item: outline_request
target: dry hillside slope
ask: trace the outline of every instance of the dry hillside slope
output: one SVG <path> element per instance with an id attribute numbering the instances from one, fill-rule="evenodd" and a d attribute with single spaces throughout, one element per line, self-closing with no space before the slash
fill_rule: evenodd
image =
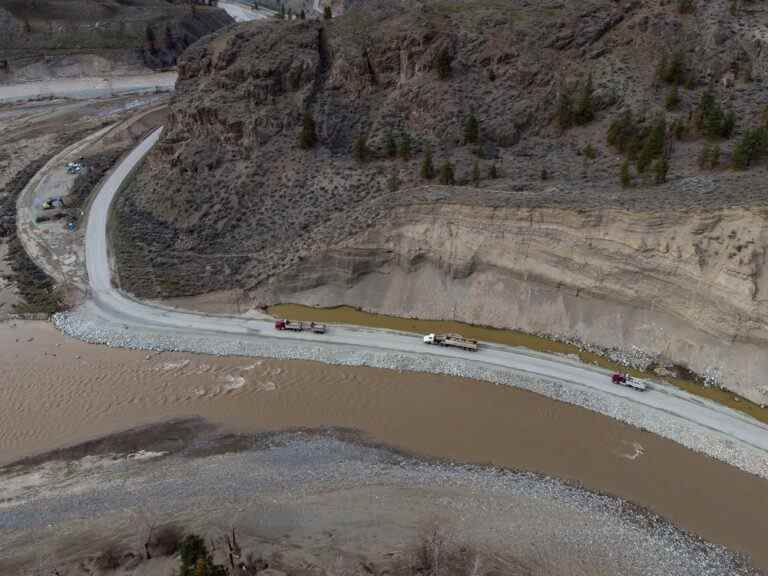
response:
<path id="1" fill-rule="evenodd" d="M 206 6 L 195 6 L 193 11 L 187 2 L 162 0 L 0 0 L 0 84 L 86 76 L 104 76 L 137 73 L 175 65 L 177 56 L 189 45 L 201 37 L 234 22 L 223 10 Z"/>
<path id="2" fill-rule="evenodd" d="M 185 53 L 166 132 L 132 188 L 118 199 L 115 239 L 121 279 L 127 289 L 144 296 L 173 296 L 241 286 L 259 301 L 291 300 L 327 304 L 344 303 L 401 314 L 444 317 L 540 332 L 606 347 L 635 348 L 663 363 L 679 363 L 762 402 L 768 399 L 760 377 L 768 368 L 768 318 L 766 260 L 765 116 L 768 70 L 768 13 L 763 2 L 590 1 L 577 3 L 480 0 L 401 3 L 382 0 L 360 4 L 332 21 L 259 22 L 228 29 Z M 463 186 L 431 187 L 422 167 L 429 152 L 437 178 Z M 316 143 L 307 149 L 298 146 L 307 113 L 314 122 Z"/>

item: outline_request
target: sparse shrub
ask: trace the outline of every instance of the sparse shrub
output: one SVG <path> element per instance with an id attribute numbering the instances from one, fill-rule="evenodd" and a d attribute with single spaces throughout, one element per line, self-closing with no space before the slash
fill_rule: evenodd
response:
<path id="1" fill-rule="evenodd" d="M 479 122 L 477 118 L 474 114 L 470 114 L 467 118 L 465 122 L 464 131 L 464 138 L 465 144 L 476 144 L 479 140 Z"/>
<path id="2" fill-rule="evenodd" d="M 95 566 L 100 570 L 105 571 L 118 569 L 121 563 L 122 552 L 116 545 L 110 544 L 98 555 L 94 561 Z"/>
<path id="3" fill-rule="evenodd" d="M 452 57 L 447 47 L 443 47 L 438 52 L 435 58 L 435 66 L 437 73 L 439 79 L 444 80 L 448 79 L 451 75 Z"/>
<path id="4" fill-rule="evenodd" d="M 488 175 L 489 179 L 497 179 L 499 176 L 499 171 L 496 165 L 495 164 L 491 164 L 489 168 Z"/>
<path id="5" fill-rule="evenodd" d="M 586 125 L 594 119 L 593 84 L 591 75 L 589 75 L 581 90 L 574 109 L 573 120 L 576 125 Z"/>
<path id="6" fill-rule="evenodd" d="M 323 18 L 327 20 L 333 19 L 332 18 L 332 11 L 331 7 L 326 5 L 323 10 Z"/>
<path id="7" fill-rule="evenodd" d="M 545 181 L 549 179 L 549 173 L 546 167 L 542 167 L 540 173 L 540 180 Z"/>
<path id="8" fill-rule="evenodd" d="M 299 141 L 300 147 L 304 149 L 311 149 L 316 143 L 317 139 L 315 129 L 315 123 L 311 113 L 312 112 L 306 111 L 303 117 L 302 128 Z"/>
<path id="9" fill-rule="evenodd" d="M 427 146 L 424 157 L 421 164 L 420 174 L 422 179 L 430 180 L 434 178 L 435 174 L 434 171 L 434 167 L 432 157 L 432 151 L 430 146 Z"/>
<path id="10" fill-rule="evenodd" d="M 411 152 L 411 147 L 410 138 L 407 134 L 403 134 L 400 141 L 398 148 L 398 154 L 402 161 L 406 161 L 410 160 Z"/>
<path id="11" fill-rule="evenodd" d="M 685 84 L 686 80 L 686 67 L 685 56 L 683 52 L 678 51 L 670 58 L 664 55 L 657 66 L 656 74 L 657 79 L 666 83 L 680 85 Z"/>
<path id="12" fill-rule="evenodd" d="M 590 160 L 594 160 L 597 156 L 596 150 L 595 149 L 590 142 L 584 148 L 583 153 L 586 158 Z"/>
<path id="13" fill-rule="evenodd" d="M 203 539 L 195 534 L 190 534 L 184 538 L 180 546 L 180 576 L 226 576 L 227 571 L 225 567 L 215 564 Z"/>
<path id="14" fill-rule="evenodd" d="M 301 9 L 299 13 L 299 16 L 300 20 L 304 20 L 306 19 L 306 15 L 304 9 Z"/>
<path id="15" fill-rule="evenodd" d="M 720 159 L 720 148 L 716 145 L 705 144 L 700 153 L 698 160 L 699 167 L 702 169 L 713 169 L 718 167 Z"/>
<path id="16" fill-rule="evenodd" d="M 696 8 L 694 0 L 678 0 L 677 5 L 677 10 L 680 15 L 686 15 L 694 13 Z"/>
<path id="17" fill-rule="evenodd" d="M 745 170 L 761 159 L 768 149 L 768 130 L 765 128 L 748 129 L 735 147 L 732 158 L 734 170 Z"/>
<path id="18" fill-rule="evenodd" d="M 680 98 L 677 84 L 674 84 L 671 88 L 669 93 L 666 98 L 665 102 L 665 106 L 667 110 L 673 110 L 677 109 L 680 103 Z"/>
<path id="19" fill-rule="evenodd" d="M 447 185 L 451 185 L 455 184 L 454 166 L 449 160 L 445 160 L 441 166 L 439 176 L 439 180 L 440 184 Z"/>
<path id="20" fill-rule="evenodd" d="M 391 131 L 387 133 L 385 145 L 385 149 L 387 157 L 391 159 L 396 158 L 398 152 L 398 148 L 397 143 L 394 136 Z"/>
<path id="21" fill-rule="evenodd" d="M 625 159 L 621 166 L 620 171 L 620 179 L 622 187 L 625 188 L 632 186 L 632 179 L 630 171 L 629 161 Z"/>
<path id="22" fill-rule="evenodd" d="M 364 135 L 360 135 L 354 142 L 353 147 L 353 155 L 354 159 L 361 163 L 366 162 L 369 158 L 369 151 L 366 138 Z"/>
<path id="23" fill-rule="evenodd" d="M 183 534 L 182 530 L 178 526 L 172 525 L 167 525 L 153 531 L 147 543 L 147 548 L 151 549 L 154 554 L 158 554 L 162 556 L 172 556 L 178 551 L 182 540 Z"/>
<path id="24" fill-rule="evenodd" d="M 666 182 L 669 169 L 669 162 L 665 157 L 661 157 L 656 160 L 653 166 L 654 178 L 654 182 L 657 184 L 661 184 Z"/>

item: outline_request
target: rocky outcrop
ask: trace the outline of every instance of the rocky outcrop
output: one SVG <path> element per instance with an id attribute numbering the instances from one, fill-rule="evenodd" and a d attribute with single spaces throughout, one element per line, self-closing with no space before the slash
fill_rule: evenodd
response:
<path id="1" fill-rule="evenodd" d="M 280 275 L 259 290 L 258 299 L 328 306 L 347 304 L 382 313 L 424 318 L 451 319 L 578 340 L 603 348 L 640 349 L 663 364 L 676 363 L 763 404 L 768 401 L 768 261 L 768 208 L 666 213 L 616 210 L 504 209 L 442 203 L 398 208 L 389 213 L 381 224 Z"/>
<path id="2" fill-rule="evenodd" d="M 234 22 L 224 10 L 206 6 L 198 6 L 191 12 L 189 4 L 169 2 L 165 0 L 144 0 L 137 2 L 74 0 L 65 3 L 48 0 L 31 2 L 7 2 L 0 9 L 0 83 L 14 83 L 52 79 L 144 73 L 149 69 L 157 69 L 175 65 L 177 56 L 188 46 L 200 38 Z"/>

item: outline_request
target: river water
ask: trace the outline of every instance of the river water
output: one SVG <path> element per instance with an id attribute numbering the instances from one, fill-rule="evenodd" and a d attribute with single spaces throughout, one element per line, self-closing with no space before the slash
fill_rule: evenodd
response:
<path id="1" fill-rule="evenodd" d="M 296 427 L 344 427 L 360 430 L 371 439 L 420 455 L 534 471 L 580 483 L 590 489 L 620 496 L 650 509 L 703 538 L 751 555 L 759 566 L 768 567 L 768 548 L 764 546 L 768 525 L 768 482 L 668 441 L 597 414 L 516 389 L 457 378 L 352 367 L 337 367 L 302 361 L 285 362 L 247 358 L 218 358 L 187 354 L 154 354 L 89 345 L 64 337 L 46 323 L 4 323 L 0 325 L 0 464 L 113 432 L 174 417 L 199 416 L 237 431 L 277 430 Z"/>

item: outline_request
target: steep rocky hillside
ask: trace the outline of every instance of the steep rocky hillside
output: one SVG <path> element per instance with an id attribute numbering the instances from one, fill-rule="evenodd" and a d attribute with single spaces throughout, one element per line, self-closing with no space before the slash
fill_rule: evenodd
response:
<path id="1" fill-rule="evenodd" d="M 762 1 L 638 1 L 535 2 L 490 0 L 399 2 L 382 0 L 355 4 L 344 16 L 328 21 L 266 22 L 231 28 L 185 53 L 168 127 L 132 188 L 118 199 L 115 237 L 121 280 L 127 289 L 145 296 L 170 296 L 243 286 L 256 298 L 354 304 L 406 314 L 445 316 L 448 312 L 464 320 L 527 329 L 602 345 L 637 346 L 652 355 L 664 354 L 756 397 L 756 374 L 744 352 L 732 370 L 707 352 L 719 341 L 765 349 L 768 314 L 764 297 L 766 268 L 764 130 L 768 72 L 768 13 Z M 424 159 L 431 153 L 437 178 L 465 186 L 425 189 Z M 651 322 L 668 331 L 668 339 L 636 335 L 638 325 Z M 521 295 L 545 285 L 555 295 L 535 302 Z M 615 314 L 609 319 L 596 313 L 598 301 Z"/>
<path id="2" fill-rule="evenodd" d="M 70 77 L 133 73 L 174 65 L 177 57 L 187 46 L 203 36 L 234 22 L 223 10 L 206 6 L 195 6 L 193 11 L 188 3 L 156 0 L 0 0 L 0 83 L 31 81 L 59 77 Z"/>

